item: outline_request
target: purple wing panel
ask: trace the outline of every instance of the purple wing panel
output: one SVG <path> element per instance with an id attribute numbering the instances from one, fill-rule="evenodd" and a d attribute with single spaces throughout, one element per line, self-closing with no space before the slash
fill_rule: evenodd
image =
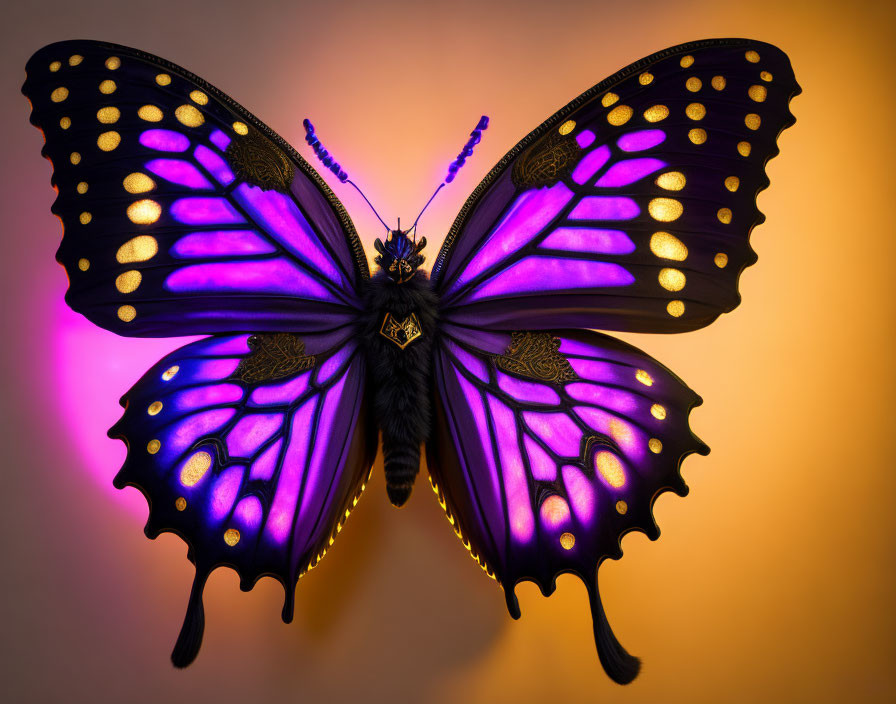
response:
<path id="1" fill-rule="evenodd" d="M 765 218 L 756 207 L 756 195 L 768 185 L 765 163 L 777 153 L 777 136 L 794 122 L 788 101 L 800 91 L 786 55 L 772 45 L 746 40 L 709 40 L 674 47 L 637 62 L 575 99 L 520 142 L 480 184 L 452 226 L 431 275 L 441 300 L 442 317 L 457 324 L 504 330 L 568 327 L 647 332 L 678 332 L 702 327 L 739 304 L 737 285 L 740 272 L 757 259 L 749 243 L 750 231 Z"/>
<path id="2" fill-rule="evenodd" d="M 163 532 L 175 532 L 187 542 L 197 573 L 186 622 L 173 657 L 176 665 L 188 664 L 200 646 L 202 617 L 201 590 L 210 571 L 223 564 L 237 570 L 246 591 L 263 575 L 275 576 L 285 587 L 284 621 L 292 617 L 295 582 L 321 559 L 363 491 L 376 449 L 376 436 L 371 434 L 363 399 L 365 364 L 349 329 L 324 334 L 302 336 L 287 333 L 209 337 L 179 349 L 159 362 L 121 399 L 126 412 L 109 434 L 124 441 L 128 448 L 127 458 L 115 481 L 116 487 L 135 486 L 145 495 L 151 509 L 145 532 L 151 539 Z"/>
<path id="3" fill-rule="evenodd" d="M 126 47 L 77 40 L 50 45 L 37 52 L 28 63 L 24 92 L 32 103 L 32 122 L 43 131 L 46 141 L 43 154 L 53 162 L 53 183 L 59 194 L 52 208 L 63 224 L 64 236 L 56 257 L 69 274 L 68 304 L 98 324 L 122 335 L 157 336 L 272 330 L 304 332 L 338 328 L 355 318 L 360 304 L 357 291 L 368 272 L 360 242 L 344 210 L 314 170 L 275 133 L 227 96 L 195 76 L 169 62 Z"/>
<path id="4" fill-rule="evenodd" d="M 433 486 L 458 535 L 485 571 L 503 586 L 512 616 L 520 616 L 514 586 L 521 580 L 532 580 L 549 596 L 560 573 L 570 572 L 583 579 L 591 596 L 599 654 L 611 675 L 623 680 L 627 675 L 614 672 L 608 653 L 619 647 L 608 627 L 597 592 L 597 570 L 603 559 L 621 557 L 620 538 L 635 529 L 654 539 L 660 534 L 652 514 L 653 502 L 665 490 L 684 495 L 687 491 L 679 471 L 683 458 L 694 451 L 705 455 L 709 449 L 690 432 L 688 414 L 701 399 L 659 363 L 629 345 L 597 333 L 582 331 L 482 333 L 446 324 L 436 358 L 437 411 L 433 440 L 426 450 Z"/>

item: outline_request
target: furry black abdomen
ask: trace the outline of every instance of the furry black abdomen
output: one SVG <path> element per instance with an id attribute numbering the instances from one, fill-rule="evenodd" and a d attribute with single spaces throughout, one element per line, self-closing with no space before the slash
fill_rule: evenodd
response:
<path id="1" fill-rule="evenodd" d="M 363 335 L 368 364 L 369 382 L 372 386 L 376 421 L 381 431 L 387 492 L 390 500 L 396 506 L 402 506 L 409 497 L 419 468 L 421 444 L 427 440 L 431 424 L 430 391 L 433 336 L 435 332 L 437 299 L 425 274 L 418 271 L 409 281 L 397 284 L 380 269 L 369 282 L 365 294 L 366 323 Z M 412 341 L 403 349 L 379 332 L 387 313 L 400 322 L 415 314 L 420 324 L 422 336 Z"/>

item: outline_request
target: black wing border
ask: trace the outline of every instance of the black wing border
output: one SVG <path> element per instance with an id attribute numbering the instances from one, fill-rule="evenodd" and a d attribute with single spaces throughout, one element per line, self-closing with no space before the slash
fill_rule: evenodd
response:
<path id="1" fill-rule="evenodd" d="M 296 150 L 293 146 L 266 124 L 226 93 L 192 72 L 171 61 L 142 50 L 105 41 L 85 39 L 75 39 L 57 42 L 46 46 L 63 45 L 91 44 L 117 54 L 124 54 L 137 59 L 154 63 L 167 70 L 178 74 L 218 100 L 267 137 L 289 157 L 314 183 L 333 209 L 346 236 L 358 275 L 362 280 L 371 278 L 365 252 L 357 231 L 344 206 L 320 175 Z"/>
<path id="2" fill-rule="evenodd" d="M 509 164 L 526 148 L 595 96 L 657 61 L 690 51 L 716 47 L 768 47 L 782 53 L 780 49 L 766 42 L 744 38 L 716 38 L 688 42 L 664 49 L 632 63 L 593 86 L 575 98 L 548 118 L 519 141 L 487 174 L 472 192 L 462 207 L 447 234 L 432 269 L 430 276 L 434 290 L 440 286 L 445 263 L 476 204 Z M 781 130 L 793 125 L 796 119 L 790 114 Z M 794 80 L 795 90 L 789 97 L 788 101 L 803 91 Z M 778 152 L 776 148 L 768 158 L 772 159 Z"/>

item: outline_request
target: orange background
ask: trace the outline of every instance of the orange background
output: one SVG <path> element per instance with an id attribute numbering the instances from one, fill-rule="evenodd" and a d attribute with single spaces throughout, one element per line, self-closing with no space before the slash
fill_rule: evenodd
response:
<path id="1" fill-rule="evenodd" d="M 301 702 L 884 702 L 896 697 L 894 673 L 893 402 L 893 140 L 892 9 L 887 3 L 746 2 L 461 2 L 293 3 L 163 0 L 135 4 L 47 0 L 3 9 L 2 64 L 2 352 L 0 539 L 4 557 L 0 670 L 7 701 L 178 702 L 296 701 Z M 693 427 L 714 452 L 685 462 L 689 498 L 663 497 L 655 511 L 664 537 L 655 545 L 639 534 L 624 539 L 625 558 L 601 569 L 603 599 L 621 642 L 645 661 L 641 677 L 625 689 L 606 679 L 595 656 L 585 590 L 572 577 L 562 577 L 556 595 L 544 600 L 531 584 L 519 587 L 523 619 L 516 624 L 507 616 L 501 593 L 466 555 L 422 478 L 407 509 L 395 512 L 386 500 L 379 460 L 370 489 L 322 565 L 299 583 L 295 624 L 279 622 L 282 592 L 270 579 L 243 595 L 232 571 L 215 572 L 206 593 L 206 641 L 194 667 L 177 673 L 167 660 L 185 609 L 192 572 L 182 542 L 169 534 L 150 544 L 140 532 L 146 507 L 136 492 L 107 489 L 119 463 L 100 462 L 84 446 L 113 447 L 104 423 L 77 419 L 81 402 L 102 405 L 113 422 L 124 388 L 76 357 L 52 361 L 65 275 L 52 260 L 61 232 L 50 212 L 49 164 L 38 157 L 42 142 L 19 92 L 27 56 L 45 43 L 74 36 L 104 39 L 148 50 L 189 68 L 236 98 L 307 154 L 300 122 L 305 116 L 385 216 L 412 219 L 483 111 L 493 119 L 476 154 L 422 221 L 430 260 L 462 202 L 481 177 L 519 138 L 566 102 L 621 66 L 669 45 L 712 36 L 747 36 L 775 43 L 789 54 L 804 92 L 791 106 L 798 122 L 780 141 L 782 155 L 769 164 L 772 187 L 758 199 L 769 220 L 752 237 L 761 261 L 742 277 L 743 305 L 705 330 L 680 336 L 625 336 L 677 372 L 705 401 L 692 415 Z M 369 246 L 378 232 L 373 217 L 352 189 L 334 184 Z M 57 362 L 80 379 L 86 392 L 63 403 L 53 381 Z M 133 382 L 146 364 L 115 359 Z M 95 345 L 80 355 L 101 360 L 105 349 Z M 122 342 L 138 356 L 144 340 Z"/>

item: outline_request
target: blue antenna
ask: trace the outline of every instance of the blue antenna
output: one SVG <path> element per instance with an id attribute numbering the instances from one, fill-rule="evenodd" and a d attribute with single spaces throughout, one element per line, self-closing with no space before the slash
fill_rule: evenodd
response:
<path id="1" fill-rule="evenodd" d="M 465 163 L 467 158 L 472 156 L 474 147 L 481 141 L 482 131 L 488 128 L 489 118 L 483 114 L 479 120 L 473 131 L 470 133 L 470 137 L 465 145 L 453 162 L 449 165 L 447 174 L 444 180 L 437 188 L 418 215 L 409 231 L 415 230 L 417 223 L 422 215 L 441 189 L 447 184 L 453 181 L 458 171 Z"/>
<path id="2" fill-rule="evenodd" d="M 341 166 L 323 146 L 315 133 L 314 127 L 310 121 L 307 118 L 302 121 L 306 132 L 306 141 L 311 147 L 319 159 L 327 169 L 334 173 L 341 182 L 350 184 L 359 192 L 386 230 L 391 230 L 378 213 L 372 204 L 363 192 L 355 183 L 348 178 L 348 174 L 341 168 Z"/>

